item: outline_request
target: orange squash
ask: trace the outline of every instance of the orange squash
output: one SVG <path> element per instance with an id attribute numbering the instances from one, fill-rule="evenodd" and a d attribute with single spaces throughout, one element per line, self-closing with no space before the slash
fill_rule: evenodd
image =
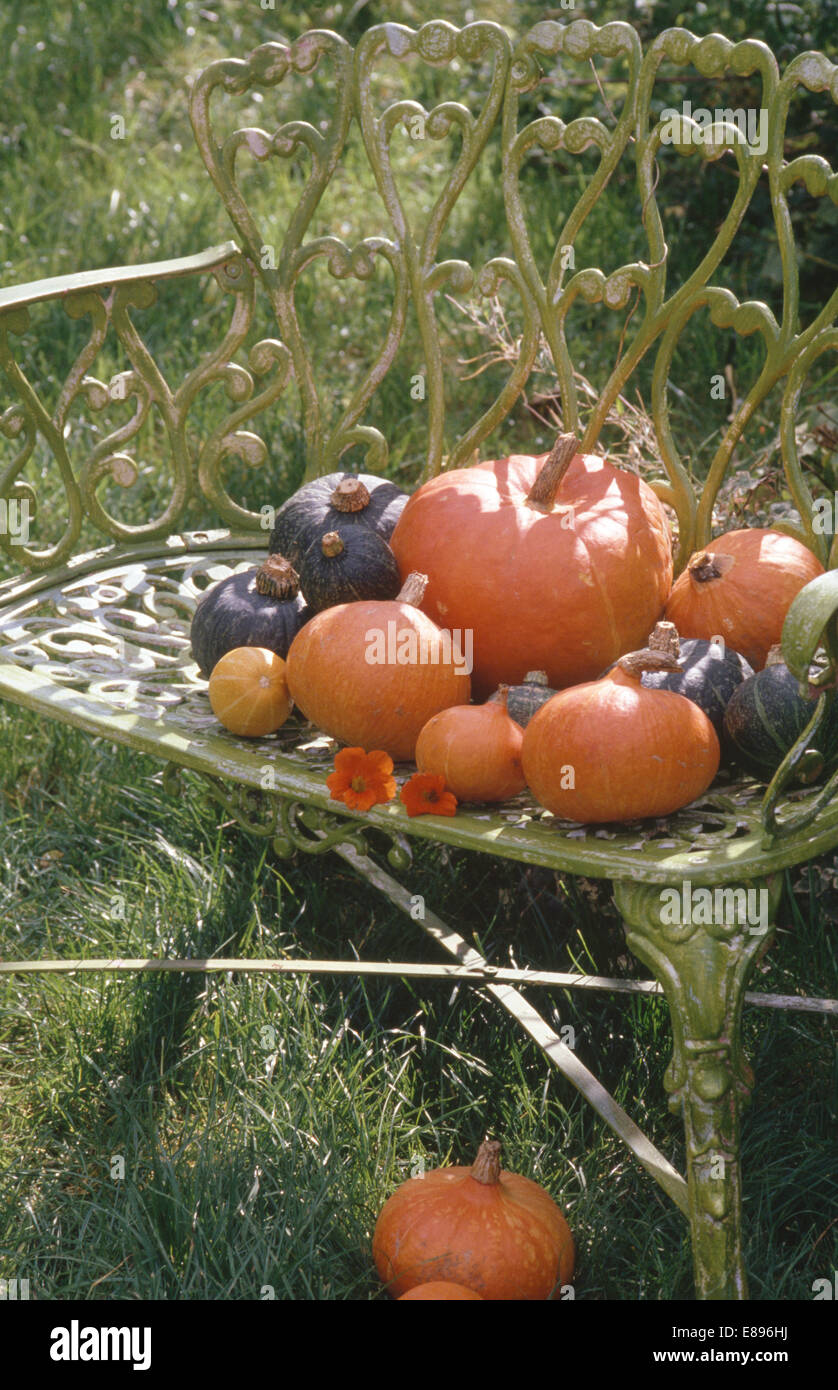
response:
<path id="1" fill-rule="evenodd" d="M 645 649 L 625 656 L 603 678 L 558 693 L 535 714 L 524 733 L 522 760 L 527 783 L 538 801 L 556 816 L 584 823 L 619 821 L 667 815 L 694 800 L 710 786 L 720 766 L 719 738 L 706 714 L 688 698 L 670 691 L 645 688 L 640 681 L 644 671 L 679 670 L 677 658 L 665 651 Z"/>
<path id="2" fill-rule="evenodd" d="M 455 706 L 434 715 L 422 729 L 416 744 L 415 759 L 419 772 L 442 776 L 447 787 L 459 801 L 486 802 L 501 801 L 522 791 L 526 785 L 521 762 L 523 731 L 507 714 L 508 687 L 500 686 L 500 701 L 481 705 Z"/>
<path id="3" fill-rule="evenodd" d="M 427 580 L 424 575 L 411 575 L 396 600 L 357 601 L 328 608 L 314 616 L 297 635 L 288 653 L 288 678 L 290 695 L 309 721 L 342 743 L 385 750 L 395 760 L 412 759 L 420 730 L 434 714 L 447 707 L 469 701 L 471 679 L 459 648 L 418 606 Z"/>
<path id="4" fill-rule="evenodd" d="M 228 652 L 214 665 L 209 682 L 209 698 L 213 712 L 226 729 L 234 734 L 252 737 L 264 736 L 275 732 L 284 724 L 293 707 L 286 676 L 286 662 L 272 651 L 258 647 L 239 647 Z"/>
<path id="5" fill-rule="evenodd" d="M 560 436 L 551 454 L 536 457 L 516 455 L 446 472 L 424 484 L 408 501 L 389 541 L 403 575 L 417 568 L 430 576 L 422 608 L 441 624 L 474 631 L 473 698 L 484 699 L 501 683 L 520 684 L 530 670 L 546 670 L 550 686 L 560 688 L 593 678 L 624 652 L 640 646 L 661 614 L 672 583 L 671 539 L 663 509 L 651 488 L 634 474 L 614 467 L 598 456 L 579 454 L 573 435 Z"/>
<path id="6" fill-rule="evenodd" d="M 711 542 L 706 549 L 693 554 L 667 600 L 665 617 L 674 623 L 682 637 L 710 639 L 721 635 L 726 645 L 744 657 L 756 671 L 764 667 L 770 648 L 780 642 L 783 624 L 789 608 L 800 589 L 824 571 L 816 555 L 794 538 L 765 528 L 748 528 L 724 534 Z"/>
<path id="7" fill-rule="evenodd" d="M 462 1285 L 446 1281 L 433 1281 L 416 1286 L 400 1296 L 397 1301 L 465 1301 L 469 1300 L 484 1301 L 481 1295 Z"/>
<path id="8" fill-rule="evenodd" d="M 485 1141 L 471 1167 L 455 1166 L 433 1170 L 402 1184 L 383 1206 L 373 1234 L 373 1255 L 378 1273 L 393 1298 L 428 1282 L 444 1281 L 462 1284 L 487 1300 L 543 1300 L 560 1297 L 561 1288 L 572 1279 L 575 1261 L 574 1242 L 564 1216 L 549 1194 L 531 1179 L 500 1169 L 500 1143 Z"/>

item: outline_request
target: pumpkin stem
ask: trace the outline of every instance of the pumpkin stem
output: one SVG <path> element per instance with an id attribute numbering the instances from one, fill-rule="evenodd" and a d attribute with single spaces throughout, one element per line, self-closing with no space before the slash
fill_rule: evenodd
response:
<path id="1" fill-rule="evenodd" d="M 541 670 L 527 672 L 524 678 L 523 684 L 530 685 L 538 685 L 546 688 L 548 685 L 548 676 L 546 671 Z"/>
<path id="2" fill-rule="evenodd" d="M 616 664 L 616 668 L 620 670 L 639 682 L 644 671 L 678 671 L 682 669 L 678 659 L 670 652 L 648 647 L 621 657 Z"/>
<path id="3" fill-rule="evenodd" d="M 496 702 L 504 713 L 509 713 L 507 708 L 508 702 L 509 687 L 508 684 L 499 684 L 496 694 L 497 696 Z"/>
<path id="4" fill-rule="evenodd" d="M 397 597 L 396 601 L 417 607 L 421 604 L 429 581 L 429 576 L 414 571 L 409 573 Z"/>
<path id="5" fill-rule="evenodd" d="M 364 483 L 357 477 L 353 475 L 347 475 L 338 484 L 330 496 L 330 503 L 337 510 L 346 513 L 361 511 L 367 507 L 370 501 L 370 493 Z"/>
<path id="6" fill-rule="evenodd" d="M 680 645 L 679 636 L 675 624 L 668 621 L 662 621 L 657 623 L 648 640 L 647 649 L 657 651 L 667 652 L 676 658 L 680 655 Z"/>
<path id="7" fill-rule="evenodd" d="M 345 547 L 343 542 L 338 532 L 334 531 L 330 531 L 323 536 L 321 544 L 322 548 L 322 552 L 325 557 L 334 557 L 342 553 Z"/>
<path id="8" fill-rule="evenodd" d="M 543 464 L 526 498 L 527 505 L 546 514 L 552 510 L 559 487 L 579 447 L 579 441 L 573 433 L 559 435 L 550 453 Z"/>
<path id="9" fill-rule="evenodd" d="M 773 644 L 770 648 L 767 654 L 765 665 L 766 667 L 779 664 L 784 664 L 784 659 L 782 653 L 782 648 L 781 644 Z"/>
<path id="10" fill-rule="evenodd" d="M 481 1143 L 475 1160 L 470 1169 L 470 1176 L 485 1185 L 498 1185 L 501 1170 L 500 1163 L 501 1144 L 497 1141 L 488 1140 Z"/>
<path id="11" fill-rule="evenodd" d="M 722 553 L 714 553 L 710 551 L 698 551 L 690 558 L 687 568 L 691 578 L 700 584 L 720 578 L 730 570 L 736 562 L 734 556 Z"/>
<path id="12" fill-rule="evenodd" d="M 260 594 L 280 599 L 291 599 L 296 597 L 299 591 L 299 576 L 289 561 L 277 554 L 270 555 L 257 570 L 255 577 L 255 587 Z"/>

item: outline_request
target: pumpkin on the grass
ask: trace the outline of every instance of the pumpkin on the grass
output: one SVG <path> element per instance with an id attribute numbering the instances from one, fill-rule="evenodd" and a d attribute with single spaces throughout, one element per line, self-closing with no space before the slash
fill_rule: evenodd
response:
<path id="1" fill-rule="evenodd" d="M 669 531 L 663 508 L 651 488 L 636 475 L 615 467 L 598 456 L 578 454 L 575 436 L 563 435 L 548 456 L 515 455 L 443 473 L 423 485 L 409 499 L 390 540 L 402 574 L 418 569 L 430 575 L 423 609 L 447 628 L 473 630 L 474 653 L 473 688 L 475 698 L 484 699 L 502 683 L 515 685 L 534 669 L 545 670 L 551 686 L 559 688 L 594 678 L 621 653 L 640 646 L 662 611 L 673 580 Z"/>
<path id="2" fill-rule="evenodd" d="M 501 685 L 499 702 L 465 706 L 453 706 L 433 716 L 421 730 L 416 744 L 415 759 L 419 772 L 440 776 L 458 801 L 477 802 L 497 802 L 518 794 L 526 785 L 521 762 L 523 731 L 508 715 L 506 705 L 507 687 Z"/>
<path id="3" fill-rule="evenodd" d="M 484 1301 L 481 1295 L 462 1285 L 448 1281 L 432 1281 L 414 1287 L 401 1295 L 397 1301 Z"/>
<path id="4" fill-rule="evenodd" d="M 254 568 L 229 575 L 206 590 L 197 603 L 190 629 L 192 653 L 203 678 L 208 679 L 217 663 L 226 652 L 244 646 L 268 648 L 284 659 L 294 637 L 310 615 L 301 596 L 298 574 L 282 556 L 270 556 Z"/>
<path id="5" fill-rule="evenodd" d="M 766 528 L 748 528 L 721 535 L 691 557 L 684 572 L 677 579 L 667 602 L 664 616 L 675 624 L 681 637 L 710 639 L 720 635 L 728 646 L 743 656 L 756 671 L 764 667 L 770 648 L 781 641 L 782 627 L 791 603 L 804 586 L 824 572 L 821 563 L 807 547 L 793 537 Z"/>
<path id="6" fill-rule="evenodd" d="M 438 1168 L 404 1182 L 386 1202 L 379 1215 L 373 1237 L 373 1254 L 378 1274 L 395 1300 L 412 1288 L 435 1280 L 463 1284 L 487 1300 L 534 1300 L 559 1299 L 562 1287 L 571 1281 L 575 1264 L 574 1240 L 562 1212 L 546 1191 L 532 1179 L 500 1169 L 500 1143 L 488 1140 L 481 1145 L 473 1165 Z"/>
<path id="7" fill-rule="evenodd" d="M 413 758 L 418 735 L 431 716 L 450 706 L 468 702 L 471 682 L 458 648 L 417 605 L 424 591 L 425 575 L 411 575 L 396 600 L 358 601 L 325 609 L 303 626 L 288 653 L 288 680 L 292 698 L 308 720 L 340 742 L 364 748 L 384 749 L 395 761 Z"/>
<path id="8" fill-rule="evenodd" d="M 228 652 L 216 663 L 209 681 L 209 700 L 214 713 L 227 730 L 237 735 L 257 737 L 274 733 L 284 724 L 294 705 L 289 694 L 285 662 L 271 650 L 255 647 L 241 647 Z"/>
<path id="9" fill-rule="evenodd" d="M 721 745 L 711 722 L 698 706 L 683 696 L 666 690 L 648 690 L 640 683 L 643 671 L 677 671 L 678 660 L 667 651 L 646 649 L 623 656 L 603 678 L 558 693 L 536 713 L 524 733 L 522 755 L 525 780 L 539 802 L 556 816 L 584 823 L 619 821 L 669 814 L 693 801 L 710 786 L 719 768 Z"/>

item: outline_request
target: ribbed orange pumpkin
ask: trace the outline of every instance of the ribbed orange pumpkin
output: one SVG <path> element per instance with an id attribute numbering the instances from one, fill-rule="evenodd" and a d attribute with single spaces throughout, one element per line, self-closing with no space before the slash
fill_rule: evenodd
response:
<path id="1" fill-rule="evenodd" d="M 667 815 L 694 800 L 709 787 L 719 768 L 720 744 L 712 723 L 698 706 L 678 693 L 644 688 L 640 681 L 644 670 L 679 670 L 677 659 L 664 651 L 645 649 L 624 657 L 601 679 L 558 693 L 535 714 L 524 733 L 522 760 L 527 783 L 539 802 L 556 816 L 580 822 L 608 822 Z"/>
<path id="2" fill-rule="evenodd" d="M 420 729 L 440 710 L 469 701 L 471 681 L 456 647 L 418 606 L 427 579 L 422 575 L 410 575 L 396 600 L 360 601 L 335 606 L 318 613 L 298 633 L 287 656 L 290 695 L 308 720 L 342 743 L 387 751 L 394 760 L 412 759 Z"/>
<path id="3" fill-rule="evenodd" d="M 398 1301 L 484 1301 L 481 1295 L 462 1285 L 444 1281 L 434 1281 L 418 1285 L 401 1295 Z"/>
<path id="4" fill-rule="evenodd" d="M 764 668 L 770 647 L 780 642 L 783 624 L 789 608 L 800 589 L 824 571 L 820 562 L 809 549 L 792 537 L 764 528 L 748 528 L 724 534 L 691 556 L 687 566 L 674 585 L 666 606 L 665 617 L 674 623 L 682 637 L 707 639 L 721 635 L 728 646 L 741 654 L 756 670 Z"/>
<path id="5" fill-rule="evenodd" d="M 483 1142 L 473 1165 L 440 1168 L 408 1180 L 387 1200 L 377 1220 L 373 1240 L 373 1256 L 380 1277 L 394 1298 L 425 1282 L 446 1281 L 462 1284 L 489 1300 L 543 1300 L 560 1297 L 561 1287 L 572 1279 L 575 1261 L 574 1243 L 563 1214 L 548 1193 L 533 1180 L 500 1169 L 500 1144 L 495 1141 Z"/>
<path id="6" fill-rule="evenodd" d="M 484 699 L 501 683 L 520 684 L 529 670 L 542 669 L 556 688 L 592 679 L 621 654 L 640 645 L 661 614 L 673 580 L 669 532 L 663 509 L 650 487 L 633 474 L 614 467 L 598 456 L 576 454 L 577 440 L 572 436 L 561 436 L 551 454 L 536 457 L 517 455 L 443 473 L 422 486 L 408 501 L 389 542 L 403 574 L 418 568 L 430 576 L 423 607 L 440 624 L 474 630 L 473 698 Z"/>
<path id="7" fill-rule="evenodd" d="M 496 802 L 521 792 L 526 785 L 521 762 L 523 731 L 509 716 L 506 708 L 508 687 L 500 686 L 500 701 L 481 705 L 454 706 L 432 717 L 421 731 L 416 745 L 415 760 L 419 771 L 442 776 L 448 788 L 459 801 Z"/>
<path id="8" fill-rule="evenodd" d="M 288 691 L 286 662 L 272 651 L 263 648 L 246 646 L 233 649 L 221 657 L 212 670 L 208 690 L 211 707 L 215 715 L 228 731 L 241 736 L 258 737 L 276 732 L 286 721 L 292 708 L 292 700 Z"/>

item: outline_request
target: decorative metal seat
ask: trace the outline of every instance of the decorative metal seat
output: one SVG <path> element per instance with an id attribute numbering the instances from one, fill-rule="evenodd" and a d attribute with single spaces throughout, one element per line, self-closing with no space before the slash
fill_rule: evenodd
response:
<path id="1" fill-rule="evenodd" d="M 331 800 L 324 782 L 338 744 L 294 720 L 267 739 L 236 738 L 222 730 L 210 708 L 206 686 L 191 656 L 189 626 L 196 601 L 208 586 L 238 569 L 251 569 L 260 542 L 232 544 L 227 531 L 169 537 L 165 551 L 125 547 L 119 559 L 105 551 L 81 557 L 63 574 L 49 572 L 26 584 L 14 580 L 0 586 L 3 693 L 25 706 L 213 776 L 227 776 L 258 793 L 266 791 L 266 767 L 273 770 L 278 804 L 320 806 L 342 830 L 351 813 Z M 838 802 L 819 810 L 816 824 L 772 844 L 763 825 L 765 788 L 751 780 L 730 781 L 722 774 L 708 793 L 668 819 L 590 827 L 556 819 L 525 794 L 497 808 L 460 809 L 453 825 L 431 816 L 410 820 L 400 806 L 377 807 L 356 819 L 376 826 L 398 846 L 405 832 L 564 871 L 665 886 L 687 878 L 695 887 L 750 882 L 766 876 L 768 849 L 772 873 L 833 846 L 838 832 Z M 802 820 L 823 797 L 822 786 L 794 790 L 780 800 L 779 814 Z M 391 863 L 403 862 L 401 850 L 393 849 Z"/>
<path id="2" fill-rule="evenodd" d="M 0 540 L 21 572 L 0 584 L 0 697 L 203 775 L 213 793 L 246 829 L 269 837 L 278 853 L 338 851 L 408 911 L 407 895 L 367 851 L 384 852 L 394 872 L 410 863 L 410 836 L 612 881 L 630 947 L 662 984 L 673 1015 L 674 1053 L 667 1084 L 686 1121 L 687 1185 L 633 1126 L 619 1131 L 691 1220 L 699 1297 L 746 1297 L 740 1234 L 739 1113 L 752 1079 L 739 1044 L 739 1022 L 748 972 L 772 936 L 782 869 L 838 846 L 838 808 L 831 785 L 788 791 L 801 745 L 792 751 L 769 789 L 722 777 L 700 801 L 662 822 L 589 827 L 556 821 L 524 795 L 500 808 L 461 808 L 455 818 L 409 817 L 395 802 L 360 817 L 330 801 L 325 782 L 334 747 L 297 721 L 265 741 L 236 739 L 220 730 L 189 652 L 188 623 L 201 590 L 266 549 L 266 511 L 235 499 L 221 475 L 232 457 L 265 472 L 268 448 L 252 428 L 293 380 L 302 408 L 308 478 L 333 470 L 348 450 L 361 445 L 369 471 L 387 467 L 387 439 L 366 417 L 375 392 L 396 358 L 411 301 L 423 349 L 428 435 L 427 474 L 468 461 L 515 406 L 546 339 L 561 389 L 563 422 L 593 450 L 609 411 L 642 357 L 654 354 L 653 417 L 666 477 L 650 479 L 677 519 L 680 564 L 711 536 L 714 504 L 737 442 L 757 408 L 777 382 L 785 382 L 780 429 L 784 467 L 800 522 L 786 525 L 832 567 L 836 548 L 815 523 L 815 504 L 798 459 L 794 418 L 803 382 L 821 355 L 838 347 L 838 294 L 802 328 L 788 193 L 796 182 L 838 204 L 838 177 L 819 154 L 784 160 L 783 139 L 788 108 L 798 88 L 838 100 L 838 69 L 819 53 L 803 54 L 781 74 L 766 45 L 666 30 L 643 52 L 630 25 L 540 22 L 516 45 L 493 23 L 375 26 L 353 49 L 330 31 L 313 32 L 290 47 L 266 43 L 246 59 L 215 62 L 194 83 L 190 108 L 198 147 L 234 225 L 237 240 L 181 260 L 76 275 L 0 291 L 0 361 L 12 399 L 0 421 L 9 459 L 0 472 L 0 501 L 8 521 Z M 706 133 L 684 116 L 669 157 L 734 155 L 739 183 L 717 237 L 685 284 L 667 295 L 667 248 L 655 190 L 667 123 L 652 110 L 661 65 L 693 66 L 707 79 L 754 78 L 768 122 L 765 150 L 747 142 L 730 109 Z M 698 496 L 671 434 L 666 393 L 673 355 L 690 318 L 703 309 L 727 333 L 762 335 L 765 365 L 749 394 L 735 409 Z M 371 281 L 380 262 L 392 273 L 389 319 L 371 364 L 336 421 L 329 422 L 298 314 L 297 291 L 307 271 L 321 257 L 335 280 Z M 453 446 L 446 448 L 444 375 L 436 303 L 446 291 L 494 296 L 504 284 L 519 298 L 523 325 L 517 361 L 496 400 Z M 232 308 L 223 338 L 173 389 L 140 332 L 163 282 L 211 272 Z M 783 317 L 710 281 L 730 249 L 757 185 L 768 179 L 783 267 Z M 649 257 L 611 271 L 576 267 L 569 251 L 620 162 L 634 166 Z M 550 267 L 536 265 L 519 173 L 534 151 L 577 156 L 593 145 L 599 163 L 560 231 Z M 582 422 L 565 322 L 576 301 L 625 311 L 635 290 L 645 312 L 587 420 Z M 214 93 L 241 96 L 326 66 L 334 75 L 328 121 L 236 130 L 219 144 L 210 110 Z M 304 239 L 357 126 L 393 231 L 349 246 L 333 234 Z M 451 211 L 480 159 L 498 159 L 510 243 L 478 271 L 461 259 L 437 260 Z M 485 75 L 486 101 L 476 117 L 454 100 L 426 111 L 414 100 L 395 101 L 377 115 L 371 77 L 377 62 L 414 58 L 450 71 L 474 62 Z M 90 331 L 52 411 L 20 367 L 34 304 L 59 299 L 72 319 L 90 318 Z M 597 59 L 620 65 L 625 87 L 613 130 L 593 118 L 521 117 L 521 104 L 539 81 L 558 101 L 564 64 Z M 390 158 L 391 141 L 413 121 L 431 141 L 461 137 L 447 183 L 421 229 L 407 215 Z M 297 212 L 276 248 L 253 214 L 239 173 L 246 157 L 295 161 L 303 153 L 310 161 Z M 797 600 L 783 636 L 786 660 L 802 682 L 821 641 L 833 659 L 838 576 L 832 568 Z M 116 488 L 129 505 L 140 474 L 129 447 L 151 413 L 167 433 L 172 483 L 144 521 L 112 501 Z M 618 1109 L 514 989 L 488 984 L 611 1123 Z M 67 499 L 61 530 L 38 549 L 25 534 L 42 521 L 32 481 L 37 446 L 48 446 Z M 663 893 L 685 885 L 723 893 L 712 922 L 671 921 Z M 224 385 L 233 407 L 200 444 L 189 435 L 190 409 L 206 386 Z M 71 458 L 72 406 L 121 420 L 74 464 Z M 432 915 L 426 926 L 479 978 L 491 981 L 492 969 Z M 87 374 L 104 344 L 116 336 L 132 367 L 106 383 Z M 767 915 L 758 927 L 732 908 L 736 889 L 766 892 Z M 279 336 L 252 341 L 256 298 L 272 310 Z M 197 502 L 212 529 L 178 534 Z"/>

